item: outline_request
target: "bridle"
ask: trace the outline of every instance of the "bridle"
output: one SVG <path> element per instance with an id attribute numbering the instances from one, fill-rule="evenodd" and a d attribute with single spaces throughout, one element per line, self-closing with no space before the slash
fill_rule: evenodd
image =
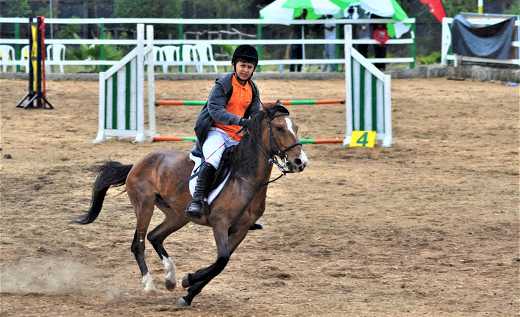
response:
<path id="1" fill-rule="evenodd" d="M 234 227 L 238 221 L 242 216 L 251 203 L 254 198 L 260 189 L 275 181 L 279 179 L 287 173 L 294 173 L 287 168 L 288 159 L 285 153 L 294 147 L 303 145 L 299 141 L 291 145 L 284 150 L 281 150 L 274 137 L 271 127 L 271 121 L 276 118 L 282 116 L 289 116 L 289 111 L 282 106 L 275 105 L 273 113 L 280 112 L 279 114 L 270 116 L 272 115 L 267 116 L 266 121 L 268 129 L 268 145 L 270 146 L 272 140 L 277 153 L 276 154 L 282 160 L 284 165 L 281 165 L 274 155 L 270 156 L 264 148 L 259 144 L 257 144 L 260 150 L 267 156 L 269 163 L 274 163 L 279 169 L 281 173 L 278 177 L 263 184 L 259 186 L 257 186 L 248 180 L 244 177 L 239 177 L 244 181 L 254 188 L 256 189 L 250 196 L 246 203 L 234 219 L 231 224 L 230 228 Z"/>
<path id="2" fill-rule="evenodd" d="M 268 157 L 269 163 L 274 163 L 279 169 L 282 175 L 275 179 L 276 180 L 287 173 L 293 173 L 293 171 L 288 169 L 287 165 L 289 161 L 287 157 L 286 152 L 294 147 L 298 146 L 302 146 L 302 143 L 298 142 L 295 143 L 283 150 L 281 150 L 274 137 L 271 126 L 271 121 L 278 117 L 283 116 L 289 116 L 288 111 L 284 107 L 280 107 L 277 110 L 275 105 L 275 112 L 280 111 L 281 113 L 271 116 L 267 116 L 266 120 L 268 131 L 268 144 L 270 145 L 272 140 L 272 142 L 276 151 L 276 155 L 283 161 L 283 166 L 276 158 L 276 156 L 270 156 L 264 148 L 259 144 L 258 145 L 264 154 Z"/>

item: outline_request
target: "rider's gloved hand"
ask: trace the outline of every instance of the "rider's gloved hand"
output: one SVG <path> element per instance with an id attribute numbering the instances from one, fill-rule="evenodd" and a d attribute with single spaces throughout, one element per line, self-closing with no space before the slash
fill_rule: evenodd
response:
<path id="1" fill-rule="evenodd" d="M 247 128 L 249 124 L 249 119 L 243 118 L 241 118 L 239 122 L 239 125 L 245 128 Z"/>

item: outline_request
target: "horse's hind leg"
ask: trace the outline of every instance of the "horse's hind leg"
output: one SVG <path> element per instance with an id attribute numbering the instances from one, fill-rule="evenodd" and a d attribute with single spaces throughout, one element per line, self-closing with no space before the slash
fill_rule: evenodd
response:
<path id="1" fill-rule="evenodd" d="M 147 296 L 152 297 L 156 297 L 157 291 L 151 275 L 148 270 L 145 260 L 144 254 L 145 246 L 145 238 L 150 221 L 153 214 L 155 197 L 146 196 L 145 194 L 133 195 L 131 191 L 128 191 L 129 196 L 135 212 L 137 219 L 136 231 L 135 232 L 134 239 L 131 246 L 131 251 L 133 252 L 140 269 L 142 277 L 142 282 L 144 285 L 144 291 Z M 139 200 L 135 199 L 139 196 Z"/>
<path id="2" fill-rule="evenodd" d="M 163 246 L 164 239 L 172 233 L 183 227 L 183 226 L 190 221 L 182 218 L 170 210 L 166 217 L 164 221 L 148 234 L 148 239 L 156 251 L 163 263 L 166 271 L 165 283 L 166 287 L 169 291 L 173 291 L 176 285 L 176 267 L 174 263 Z M 161 208 L 164 212 L 163 208 Z"/>

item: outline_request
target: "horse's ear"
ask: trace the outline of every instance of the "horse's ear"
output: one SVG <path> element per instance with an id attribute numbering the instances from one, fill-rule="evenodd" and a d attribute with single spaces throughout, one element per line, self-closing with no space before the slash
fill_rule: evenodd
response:
<path id="1" fill-rule="evenodd" d="M 280 100 L 277 100 L 275 104 L 277 106 L 282 106 L 282 102 L 281 104 Z"/>

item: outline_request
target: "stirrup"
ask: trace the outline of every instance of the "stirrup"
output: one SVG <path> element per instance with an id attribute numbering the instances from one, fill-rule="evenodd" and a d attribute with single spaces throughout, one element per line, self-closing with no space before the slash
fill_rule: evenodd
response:
<path id="1" fill-rule="evenodd" d="M 202 199 L 198 198 L 200 199 L 193 199 L 188 205 L 185 211 L 189 218 L 200 219 L 204 213 L 205 209 L 205 206 L 207 206 L 207 201 L 206 199 Z M 199 210 L 193 210 L 189 208 L 196 204 L 199 204 L 200 206 Z"/>

